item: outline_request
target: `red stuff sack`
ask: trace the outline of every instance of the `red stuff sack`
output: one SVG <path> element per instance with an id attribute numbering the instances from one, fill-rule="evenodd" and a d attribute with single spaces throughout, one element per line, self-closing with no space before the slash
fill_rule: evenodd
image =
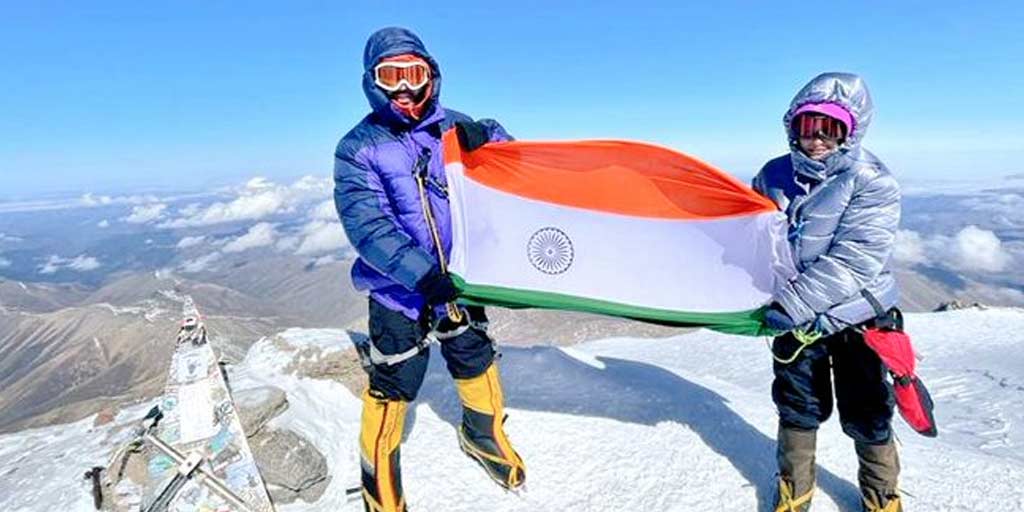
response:
<path id="1" fill-rule="evenodd" d="M 915 431 L 927 437 L 934 437 L 938 434 L 933 414 L 933 401 L 924 385 L 915 373 L 916 364 L 913 350 L 909 336 L 904 331 L 884 328 L 868 328 L 863 331 L 864 342 L 877 353 L 892 375 L 894 392 L 898 410 L 903 418 Z"/>

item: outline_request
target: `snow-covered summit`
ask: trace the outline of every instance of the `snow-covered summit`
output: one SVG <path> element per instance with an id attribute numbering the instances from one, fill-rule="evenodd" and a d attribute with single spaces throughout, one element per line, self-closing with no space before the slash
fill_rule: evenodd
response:
<path id="1" fill-rule="evenodd" d="M 771 361 L 763 340 L 698 331 L 658 340 L 619 338 L 595 341 L 571 347 L 504 347 L 501 363 L 510 415 L 506 428 L 528 467 L 527 490 L 519 495 L 502 492 L 458 449 L 454 427 L 459 417 L 458 400 L 440 357 L 434 357 L 420 397 L 410 414 L 402 457 L 406 492 L 411 508 L 430 511 L 493 510 L 498 511 L 767 510 L 773 487 L 775 412 L 770 399 Z M 919 437 L 897 419 L 903 462 L 902 484 L 908 510 L 1024 511 L 1024 376 L 1024 311 L 1011 309 L 969 310 L 909 315 L 906 322 L 920 356 L 919 372 L 934 396 L 940 433 L 936 440 Z M 326 455 L 332 475 L 330 487 L 319 501 L 281 506 L 283 512 L 322 510 L 360 511 L 360 503 L 346 501 L 344 489 L 358 483 L 359 399 L 339 382 L 301 377 L 287 370 L 297 358 L 316 358 L 350 346 L 346 331 L 292 329 L 257 343 L 233 373 L 235 389 L 271 384 L 288 392 L 289 410 L 272 421 L 305 435 Z M 126 412 L 111 425 L 93 428 L 91 420 L 0 436 L 0 510 L 91 510 L 91 500 L 81 473 L 93 464 L 102 464 L 114 446 L 108 434 L 130 419 Z M 819 487 L 814 511 L 858 510 L 854 448 L 833 419 L 822 430 L 818 445 Z"/>

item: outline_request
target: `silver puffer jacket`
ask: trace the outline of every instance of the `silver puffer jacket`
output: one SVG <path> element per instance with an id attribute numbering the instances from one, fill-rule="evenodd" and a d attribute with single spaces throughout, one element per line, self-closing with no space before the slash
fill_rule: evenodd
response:
<path id="1" fill-rule="evenodd" d="M 791 150 L 789 154 L 769 161 L 754 179 L 753 187 L 776 203 L 789 219 L 789 237 L 798 274 L 777 291 L 775 299 L 799 325 L 809 325 L 827 335 L 875 317 L 875 310 L 861 292 L 865 289 L 877 298 L 883 308 L 889 309 L 898 303 L 898 290 L 889 266 L 900 216 L 900 188 L 890 172 L 878 158 L 860 146 L 872 117 L 873 106 L 867 87 L 859 76 L 842 73 L 825 73 L 812 80 L 794 98 L 784 120 Z M 848 110 L 855 120 L 853 130 L 837 151 L 821 162 L 810 159 L 800 151 L 798 140 L 790 127 L 794 112 L 807 103 L 836 103 Z"/>

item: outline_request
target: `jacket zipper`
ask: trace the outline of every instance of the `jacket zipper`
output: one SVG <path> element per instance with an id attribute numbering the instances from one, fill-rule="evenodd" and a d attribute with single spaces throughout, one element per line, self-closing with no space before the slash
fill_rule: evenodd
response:
<path id="1" fill-rule="evenodd" d="M 793 217 L 789 225 L 794 228 L 798 236 L 792 238 L 791 242 L 794 244 L 794 256 L 798 265 L 802 266 L 800 257 L 801 245 L 800 235 L 805 222 L 801 217 L 802 209 L 807 203 L 812 198 L 825 188 L 826 185 L 840 174 L 832 174 L 816 185 L 805 195 L 796 199 L 792 205 Z"/>

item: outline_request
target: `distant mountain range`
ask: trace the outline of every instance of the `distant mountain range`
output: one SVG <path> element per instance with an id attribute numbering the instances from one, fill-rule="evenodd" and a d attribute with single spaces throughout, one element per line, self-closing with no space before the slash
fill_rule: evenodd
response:
<path id="1" fill-rule="evenodd" d="M 338 225 L 325 181 L 307 178 L 286 186 L 255 178 L 237 190 L 202 195 L 109 197 L 88 195 L 59 207 L 8 211 L 0 216 L 0 432 L 81 418 L 100 408 L 155 395 L 161 389 L 171 349 L 168 337 L 178 319 L 180 295 L 191 294 L 207 317 L 209 326 L 226 340 L 221 345 L 227 359 L 239 359 L 254 341 L 288 327 L 337 327 L 365 332 L 366 301 L 349 283 L 352 252 Z M 1024 191 L 1008 179 L 1002 188 L 934 193 L 913 192 L 904 199 L 903 230 L 895 265 L 906 311 L 929 311 L 948 301 L 1024 307 Z M 563 344 L 616 336 L 661 337 L 679 333 L 677 329 L 576 313 L 491 308 L 492 334 L 505 344 Z"/>
<path id="2" fill-rule="evenodd" d="M 228 360 L 239 360 L 254 341 L 290 326 L 347 326 L 365 316 L 366 304 L 345 282 L 347 263 L 339 263 L 303 270 L 299 261 L 286 262 L 269 260 L 240 265 L 207 281 L 196 281 L 176 276 L 150 272 L 125 275 L 100 288 L 91 291 L 75 286 L 0 281 L 0 432 L 78 419 L 108 406 L 153 396 L 162 390 L 174 342 L 171 337 L 180 319 L 181 296 L 192 295 L 207 318 L 208 327 L 222 340 L 218 347 Z"/>
<path id="3" fill-rule="evenodd" d="M 71 285 L 0 282 L 0 348 L 0 432 L 80 419 L 105 407 L 153 396 L 161 391 L 173 343 L 169 336 L 179 319 L 180 295 L 189 294 L 196 300 L 227 359 L 239 360 L 253 342 L 291 326 L 351 328 L 365 333 L 366 300 L 348 285 L 348 261 L 307 268 L 299 258 L 278 257 L 241 263 L 203 277 L 203 281 L 152 272 L 127 274 L 94 291 Z M 587 340 L 619 336 L 662 337 L 678 334 L 682 330 L 624 320 L 570 312 L 490 308 L 491 332 L 499 342 L 514 345 L 579 343 Z M 902 271 L 899 275 L 907 311 L 928 311 L 955 297 L 971 302 L 987 300 L 982 288 L 978 293 L 959 294 L 944 284 L 912 271 Z"/>

